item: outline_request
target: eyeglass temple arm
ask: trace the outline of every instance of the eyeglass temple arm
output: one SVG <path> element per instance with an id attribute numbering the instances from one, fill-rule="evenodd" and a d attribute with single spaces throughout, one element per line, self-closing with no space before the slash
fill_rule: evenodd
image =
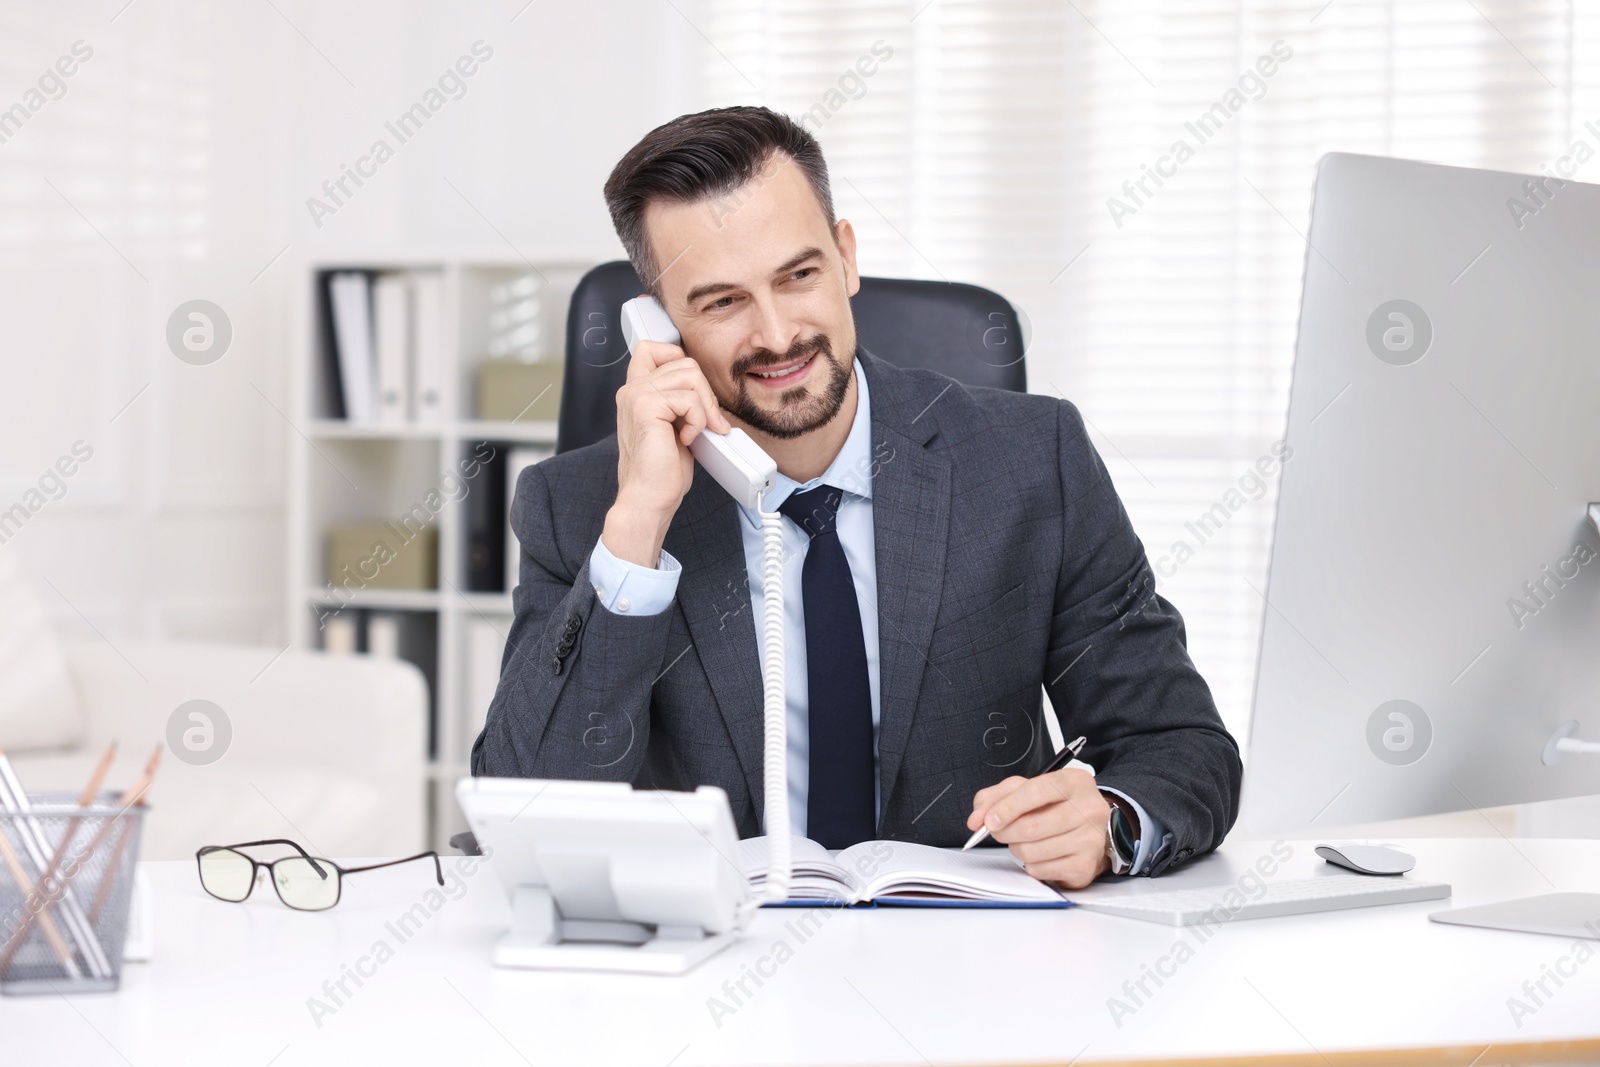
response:
<path id="1" fill-rule="evenodd" d="M 270 839 L 225 846 L 208 846 L 198 851 L 197 856 L 208 851 L 229 850 L 240 848 L 279 844 L 291 846 L 309 863 L 321 878 L 326 879 L 328 875 L 320 864 L 296 842 L 286 839 Z"/>
<path id="2" fill-rule="evenodd" d="M 362 872 L 410 862 L 430 856 L 435 861 L 437 883 L 441 886 L 445 884 L 442 874 L 442 867 L 437 851 L 429 850 L 415 855 L 403 858 L 355 868 L 341 868 L 342 872 L 346 874 Z"/>

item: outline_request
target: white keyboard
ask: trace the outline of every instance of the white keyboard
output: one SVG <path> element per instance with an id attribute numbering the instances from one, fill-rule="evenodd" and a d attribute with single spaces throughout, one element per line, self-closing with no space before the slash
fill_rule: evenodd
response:
<path id="1" fill-rule="evenodd" d="M 1255 895 L 1233 884 L 1150 893 L 1098 901 L 1074 901 L 1077 906 L 1087 910 L 1179 926 L 1301 914 L 1378 905 L 1440 899 L 1452 895 L 1448 884 L 1414 881 L 1401 876 L 1375 876 L 1348 874 L 1270 882 L 1255 888 Z"/>

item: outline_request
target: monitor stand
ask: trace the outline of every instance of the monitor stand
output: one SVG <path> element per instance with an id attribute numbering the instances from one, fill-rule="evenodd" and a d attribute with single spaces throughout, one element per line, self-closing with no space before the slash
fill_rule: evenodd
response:
<path id="1" fill-rule="evenodd" d="M 1434 913 L 1428 917 L 1435 922 L 1558 936 L 1568 938 L 1600 940 L 1600 893 L 1556 893 Z"/>
<path id="2" fill-rule="evenodd" d="M 501 967 L 675 975 L 684 973 L 734 943 L 737 933 L 707 934 L 699 927 L 654 926 L 624 921 L 563 919 L 547 886 L 521 886 L 514 897 L 511 930 L 494 946 L 493 963 Z"/>
<path id="3" fill-rule="evenodd" d="M 1436 913 L 1428 917 L 1437 922 L 1551 935 L 1569 938 L 1600 940 L 1600 893 L 1556 893 Z M 1579 723 L 1574 720 L 1562 724 L 1548 740 L 1542 754 L 1542 764 L 1551 765 L 1567 754 L 1600 754 L 1600 743 L 1583 741 L 1577 738 Z M 1600 534 L 1600 503 L 1590 503 L 1586 511 L 1591 524 Z"/>
<path id="4" fill-rule="evenodd" d="M 1555 893 L 1435 913 L 1428 917 L 1436 922 L 1551 935 L 1569 938 L 1600 940 L 1600 893 Z M 1562 724 L 1549 738 L 1542 753 L 1542 764 L 1551 765 L 1567 754 L 1600 754 L 1600 743 L 1578 740 L 1579 722 L 1573 720 Z M 1600 504 L 1589 504 L 1589 517 L 1600 531 Z"/>

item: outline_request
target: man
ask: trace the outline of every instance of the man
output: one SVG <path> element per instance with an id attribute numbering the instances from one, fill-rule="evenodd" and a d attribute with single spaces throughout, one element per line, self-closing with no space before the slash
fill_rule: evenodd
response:
<path id="1" fill-rule="evenodd" d="M 621 780 L 659 789 L 714 784 L 726 790 L 741 837 L 762 834 L 762 690 L 756 622 L 761 616 L 761 522 L 696 466 L 687 447 L 698 433 L 741 427 L 776 461 L 781 477 L 765 504 L 784 513 L 790 828 L 834 849 L 877 836 L 956 846 L 983 825 L 1039 879 L 1077 889 L 1105 872 L 1154 874 L 1219 844 L 1235 818 L 1242 772 L 1236 748 L 1187 654 L 1181 617 L 1154 589 L 1149 564 L 1074 406 L 1054 398 L 966 387 L 931 372 L 899 369 L 858 350 L 849 297 L 859 289 L 854 229 L 835 215 L 819 145 L 796 123 L 764 108 L 736 107 L 683 116 L 652 131 L 617 164 L 604 189 L 614 223 L 633 264 L 683 335 L 681 345 L 641 341 L 617 397 L 617 436 L 545 461 L 521 475 L 511 515 L 523 555 L 502 679 L 472 757 L 474 774 Z M 1084 735 L 1094 775 L 1074 767 L 1040 775 L 1050 756 L 1040 693 L 1047 690 L 1066 738 Z"/>

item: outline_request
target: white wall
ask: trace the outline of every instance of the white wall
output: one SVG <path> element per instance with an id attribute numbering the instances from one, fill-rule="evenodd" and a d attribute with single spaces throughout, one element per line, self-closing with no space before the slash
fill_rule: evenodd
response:
<path id="1" fill-rule="evenodd" d="M 680 113 L 682 72 L 708 46 L 672 6 L 646 1 L 437 4 L 285 0 L 227 5 L 181 0 L 64 4 L 7 2 L 0 10 L 0 110 L 17 103 L 55 61 L 81 40 L 93 54 L 0 148 L 0 512 L 13 506 L 80 439 L 94 454 L 11 538 L 65 631 L 111 639 L 169 636 L 283 642 L 285 459 L 290 303 L 308 260 L 398 252 L 465 250 L 585 261 L 621 256 L 599 190 L 614 161 L 648 129 Z M 479 39 L 494 53 L 448 104 L 334 215 L 315 226 L 305 201 L 386 133 L 382 124 L 407 108 Z M 181 363 L 166 346 L 165 327 L 173 308 L 194 297 L 220 304 L 235 331 L 228 353 L 208 367 Z"/>

